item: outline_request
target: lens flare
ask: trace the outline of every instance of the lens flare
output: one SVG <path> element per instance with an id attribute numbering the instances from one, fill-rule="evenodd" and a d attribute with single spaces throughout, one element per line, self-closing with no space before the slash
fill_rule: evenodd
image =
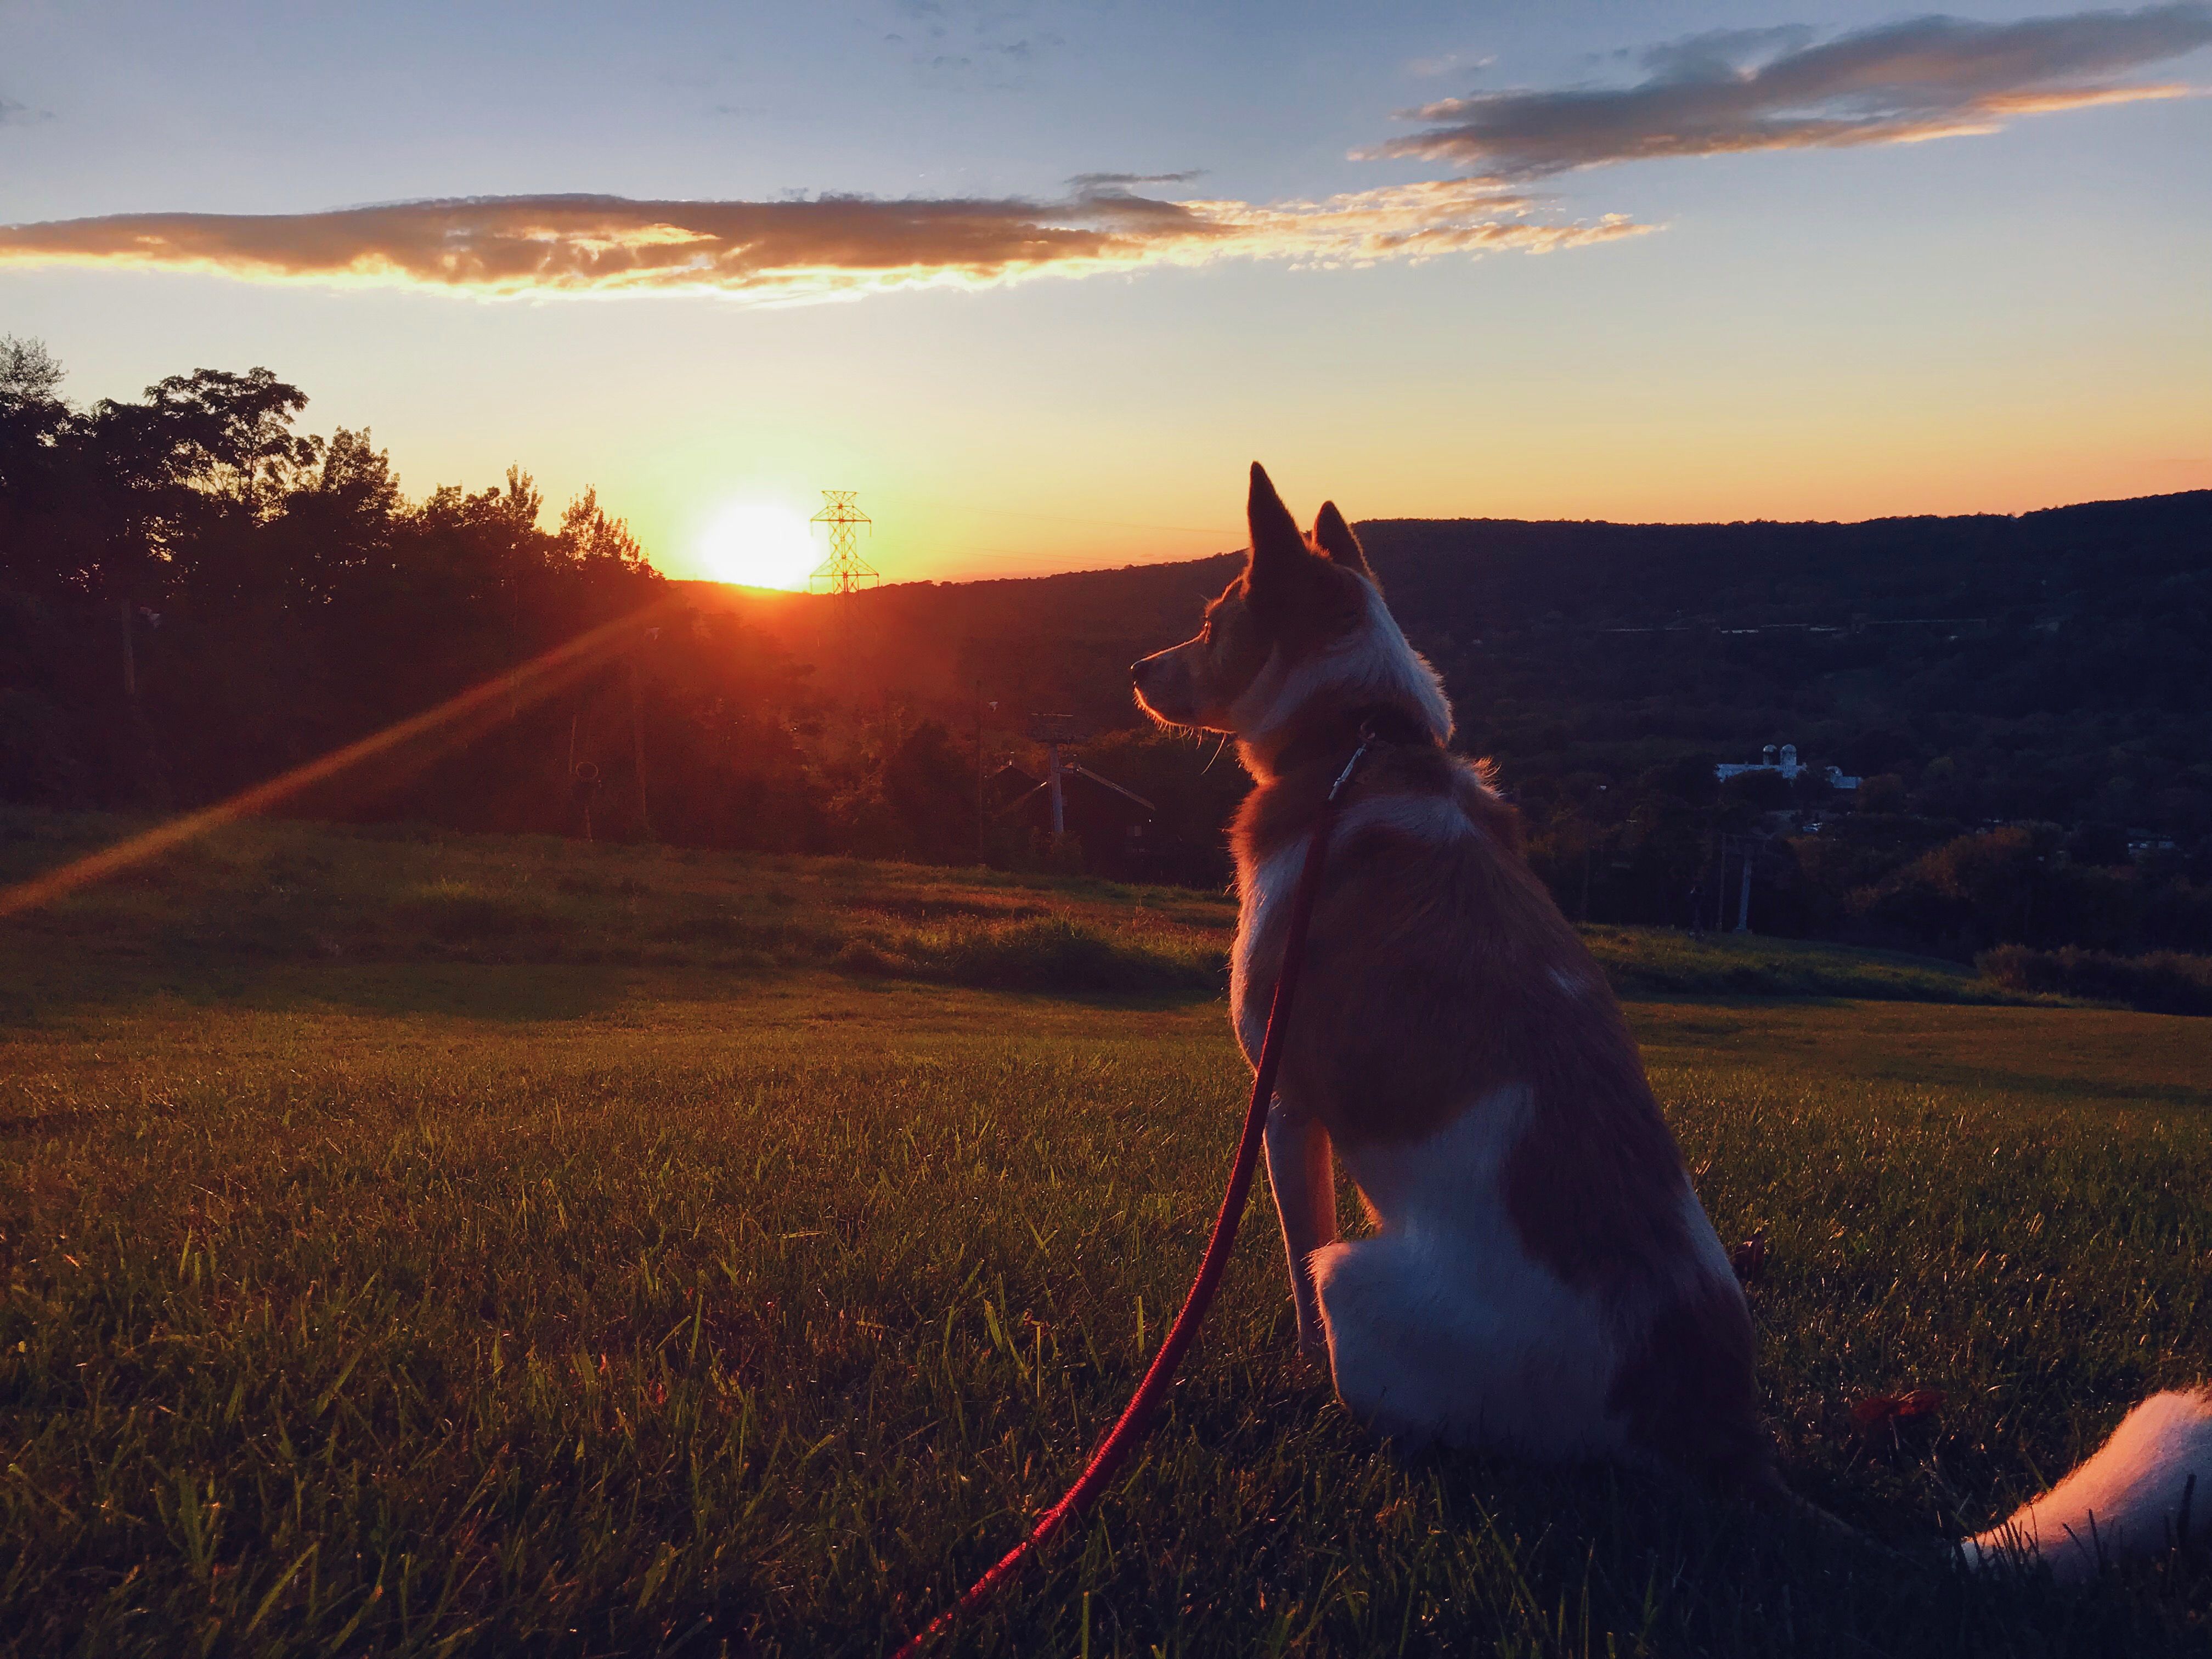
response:
<path id="1" fill-rule="evenodd" d="M 273 810 L 312 788 L 381 758 L 418 768 L 478 731 L 531 705 L 638 643 L 653 623 L 665 623 L 679 612 L 673 599 L 665 599 L 587 631 L 447 702 L 235 795 L 16 884 L 0 889 L 0 920 L 40 907 L 200 837 L 227 823 Z"/>

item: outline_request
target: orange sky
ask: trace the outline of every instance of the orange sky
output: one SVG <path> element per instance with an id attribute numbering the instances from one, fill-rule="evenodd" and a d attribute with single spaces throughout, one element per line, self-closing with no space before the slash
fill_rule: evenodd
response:
<path id="1" fill-rule="evenodd" d="M 396 8 L 295 27 L 262 0 L 211 0 L 206 16 L 115 0 L 15 17 L 0 108 L 0 325 L 52 347 L 77 399 L 126 395 L 179 370 L 266 364 L 310 393 L 309 428 L 371 426 L 412 495 L 530 469 L 550 507 L 592 485 L 672 575 L 720 574 L 708 530 L 735 508 L 805 518 L 827 487 L 854 490 L 876 526 L 864 554 L 890 580 L 983 576 L 1195 556 L 1238 545 L 1243 468 L 1260 458 L 1304 511 L 1331 495 L 1351 514 L 1691 520 L 2000 511 L 2212 486 L 2212 10 L 2196 3 L 2051 15 L 1994 3 L 1944 19 L 1849 0 L 1817 26 L 1738 0 L 1684 0 L 1635 14 L 1593 0 L 1478 15 L 1443 0 L 1255 20 L 1243 9 L 915 6 L 692 10 L 633 24 L 595 9 Z"/>

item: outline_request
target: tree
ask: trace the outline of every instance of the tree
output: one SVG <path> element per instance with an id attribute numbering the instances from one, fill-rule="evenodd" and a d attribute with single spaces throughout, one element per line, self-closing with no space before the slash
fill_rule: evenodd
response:
<path id="1" fill-rule="evenodd" d="M 23 405 L 58 404 L 58 392 L 64 375 L 62 367 L 41 341 L 12 336 L 0 336 L 0 415 L 5 415 Z"/>
<path id="2" fill-rule="evenodd" d="M 57 443 L 71 417 L 68 405 L 58 396 L 64 370 L 41 342 L 0 335 L 0 580 L 19 586 L 37 562 L 33 546 L 40 520 L 52 514 L 57 491 L 54 476 Z"/>

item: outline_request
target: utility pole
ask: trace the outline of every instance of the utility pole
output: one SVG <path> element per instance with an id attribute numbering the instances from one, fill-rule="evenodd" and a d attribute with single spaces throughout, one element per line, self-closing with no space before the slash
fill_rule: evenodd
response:
<path id="1" fill-rule="evenodd" d="M 1076 740 L 1075 719 L 1073 715 L 1031 714 L 1030 738 L 1044 745 L 1047 755 L 1047 777 L 1043 787 L 1047 789 L 1051 817 L 1051 833 L 1056 837 L 1065 834 L 1064 774 L 1075 769 L 1061 760 L 1060 744 Z"/>
<path id="2" fill-rule="evenodd" d="M 641 715 L 641 702 L 638 666 L 634 653 L 629 663 L 634 767 L 641 829 L 643 838 L 649 842 L 655 839 L 648 811 Z"/>
<path id="3" fill-rule="evenodd" d="M 1053 835 L 1056 837 L 1065 835 L 1065 804 L 1063 778 L 1078 775 L 1126 798 L 1150 814 L 1157 810 L 1150 800 L 1073 761 L 1062 758 L 1061 746 L 1082 741 L 1073 714 L 1031 714 L 1029 737 L 1047 749 L 1048 778 L 1019 799 L 1025 800 L 1041 790 L 1048 792 Z M 1018 799 L 1003 811 L 1020 805 Z"/>
<path id="4" fill-rule="evenodd" d="M 1755 837 L 1724 832 L 1719 837 L 1719 865 L 1716 884 L 1715 931 L 1728 931 L 1725 913 L 1728 888 L 1728 862 L 1732 854 L 1739 864 L 1738 911 L 1734 933 L 1749 933 L 1748 915 Z"/>
<path id="5" fill-rule="evenodd" d="M 975 681 L 975 743 L 976 760 L 976 854 L 979 867 L 986 863 L 986 769 L 983 718 L 984 703 L 981 695 L 981 680 Z M 994 710 L 997 705 L 994 701 L 990 706 Z"/>
<path id="6" fill-rule="evenodd" d="M 576 742 L 579 715 L 572 714 L 568 748 L 568 779 L 572 803 L 580 813 L 584 838 L 587 843 L 592 842 L 592 807 L 601 784 L 601 775 L 597 764 L 587 761 L 580 763 L 576 757 Z"/>
<path id="7" fill-rule="evenodd" d="M 1741 878 L 1738 916 L 1735 931 L 1741 933 L 1749 933 L 1748 908 L 1751 893 L 1753 867 L 1752 863 L 1753 844 L 1749 837 L 1738 837 L 1738 850 L 1741 864 Z"/>

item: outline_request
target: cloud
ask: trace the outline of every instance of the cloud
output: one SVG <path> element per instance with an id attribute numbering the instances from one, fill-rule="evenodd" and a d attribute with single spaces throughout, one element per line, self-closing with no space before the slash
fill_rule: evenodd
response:
<path id="1" fill-rule="evenodd" d="M 251 280 L 405 286 L 480 295 L 715 292 L 760 301 L 798 302 L 927 286 L 982 287 L 1051 275 L 1076 276 L 1242 258 L 1334 267 L 1512 249 L 1540 252 L 1631 235 L 1645 228 L 1612 215 L 1590 223 L 1535 220 L 1530 199 L 1497 184 L 1462 179 L 1395 186 L 1308 201 L 1162 200 L 1131 193 L 1115 175 L 1093 175 L 1065 200 L 824 198 L 776 201 L 641 201 L 608 196 L 533 196 L 414 202 L 295 215 L 134 214 L 0 227 L 0 266 L 90 265 L 210 272 Z"/>
<path id="2" fill-rule="evenodd" d="M 1144 173 L 1106 172 L 1078 173 L 1068 179 L 1066 183 L 1079 194 L 1094 194 L 1127 191 L 1138 185 L 1188 183 L 1205 175 L 1206 169 L 1195 168 L 1177 172 Z"/>
<path id="3" fill-rule="evenodd" d="M 1632 159 L 1896 143 L 1994 131 L 2010 117 L 2188 94 L 2190 87 L 2117 78 L 2212 43 L 2212 5 L 2179 3 L 1990 23 L 1930 15 L 1856 31 L 1817 44 L 1811 30 L 1791 27 L 1711 32 L 1646 50 L 1638 58 L 1647 77 L 1632 87 L 1498 91 L 1442 100 L 1402 113 L 1430 126 L 1358 154 L 1370 158 L 1417 158 L 1469 167 L 1492 179 L 1522 179 Z"/>
<path id="4" fill-rule="evenodd" d="M 33 124 L 54 118 L 51 111 L 33 108 L 0 95 L 0 125 Z"/>

